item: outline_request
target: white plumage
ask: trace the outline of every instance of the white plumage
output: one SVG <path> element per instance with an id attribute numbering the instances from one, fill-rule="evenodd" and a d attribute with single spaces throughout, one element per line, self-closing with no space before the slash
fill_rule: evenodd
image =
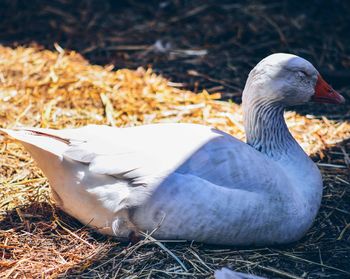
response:
<path id="1" fill-rule="evenodd" d="M 6 134 L 20 141 L 32 155 L 49 180 L 56 202 L 63 210 L 102 233 L 111 234 L 121 238 L 127 238 L 131 232 L 156 230 L 153 236 L 160 239 L 185 239 L 220 244 L 233 244 L 238 245 L 284 243 L 299 239 L 312 224 L 320 204 L 322 189 L 322 180 L 318 169 L 290 135 L 283 119 L 283 109 L 286 105 L 306 102 L 315 95 L 318 73 L 309 62 L 293 55 L 279 54 L 265 59 L 250 73 L 244 92 L 243 102 L 248 145 L 225 133 L 206 126 L 191 124 L 158 124 L 127 128 L 116 128 L 94 125 L 76 129 L 57 130 L 30 128 L 14 130 L 0 129 Z M 301 70 L 310 75 L 302 78 L 296 73 Z"/>

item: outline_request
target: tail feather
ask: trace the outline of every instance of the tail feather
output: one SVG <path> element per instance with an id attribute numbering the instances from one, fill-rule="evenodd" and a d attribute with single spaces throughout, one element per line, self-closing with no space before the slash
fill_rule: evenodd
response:
<path id="1" fill-rule="evenodd" d="M 26 131 L 36 136 L 42 136 L 51 138 L 62 142 L 68 145 L 71 144 L 71 140 L 69 139 L 58 136 L 52 133 L 52 130 L 51 133 L 47 132 L 44 132 L 44 131 L 49 129 L 41 130 L 37 130 L 30 128 L 31 129 L 23 128 L 22 131 Z"/>
<path id="2" fill-rule="evenodd" d="M 30 151 L 34 148 L 38 148 L 42 150 L 58 156 L 62 156 L 62 155 L 68 148 L 71 143 L 71 140 L 57 135 L 56 130 L 44 129 L 21 128 L 17 129 L 8 129 L 0 128 L 0 132 L 6 136 L 14 139 L 20 142 Z"/>

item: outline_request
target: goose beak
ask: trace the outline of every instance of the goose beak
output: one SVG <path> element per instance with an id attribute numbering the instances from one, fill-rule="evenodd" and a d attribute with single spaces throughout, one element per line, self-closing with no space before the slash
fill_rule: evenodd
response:
<path id="1" fill-rule="evenodd" d="M 345 102 L 345 98 L 332 88 L 321 76 L 322 75 L 318 75 L 318 79 L 316 83 L 315 89 L 315 93 L 312 97 L 311 100 L 315 102 L 322 103 L 327 103 L 340 104 Z"/>

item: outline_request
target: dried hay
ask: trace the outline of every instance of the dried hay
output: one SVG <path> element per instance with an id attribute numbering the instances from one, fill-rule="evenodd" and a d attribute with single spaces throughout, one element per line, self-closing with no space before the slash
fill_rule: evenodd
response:
<path id="1" fill-rule="evenodd" d="M 350 147 L 346 144 L 332 152 L 334 158 L 329 164 L 323 150 L 350 137 L 350 123 L 345 121 L 331 121 L 324 117 L 320 119 L 312 116 L 302 116 L 290 111 L 286 115 L 287 122 L 293 134 L 307 152 L 325 160 L 319 165 L 324 168 L 326 186 L 323 211 L 319 214 L 316 227 L 311 230 L 306 238 L 293 248 L 240 250 L 184 244 L 172 244 L 169 251 L 163 244 L 149 238 L 132 247 L 125 247 L 115 242 L 112 238 L 99 236 L 55 208 L 49 197 L 48 182 L 26 151 L 21 146 L 9 141 L 1 140 L 0 199 L 0 278 L 58 277 L 67 274 L 79 274 L 84 273 L 83 277 L 134 276 L 129 278 L 163 276 L 197 276 L 208 277 L 216 269 L 223 265 L 233 265 L 237 269 L 293 278 L 303 275 L 303 268 L 306 263 L 339 275 L 350 274 L 348 270 L 324 264 L 318 244 L 322 247 L 322 253 L 328 251 L 321 244 L 333 239 L 332 246 L 339 257 L 349 256 L 349 247 L 335 244 L 334 234 L 339 240 L 348 238 L 349 207 L 340 202 L 350 195 L 339 186 L 349 185 L 347 169 L 350 163 L 347 153 Z M 164 122 L 188 122 L 206 124 L 228 132 L 244 140 L 241 106 L 233 103 L 218 101 L 220 94 L 209 94 L 205 91 L 197 94 L 181 89 L 175 84 L 153 73 L 151 69 L 121 70 L 114 71 L 112 66 L 103 67 L 90 64 L 75 52 L 67 52 L 55 44 L 56 52 L 41 50 L 36 47 L 18 47 L 14 49 L 0 46 L 0 122 L 2 127 L 12 127 L 22 125 L 56 128 L 75 127 L 93 123 L 117 126 L 128 126 Z M 319 258 L 316 262 L 312 253 L 311 259 L 306 251 L 314 252 L 319 250 Z M 333 221 L 332 214 L 339 211 L 343 213 Z M 284 264 L 276 261 L 284 257 Z"/>

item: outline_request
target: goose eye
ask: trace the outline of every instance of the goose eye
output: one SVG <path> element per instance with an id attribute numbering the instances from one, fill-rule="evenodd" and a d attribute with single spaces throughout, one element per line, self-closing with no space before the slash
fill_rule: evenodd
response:
<path id="1" fill-rule="evenodd" d="M 306 73 L 302 71 L 298 71 L 297 73 L 298 77 L 303 78 L 304 78 L 308 75 Z"/>

